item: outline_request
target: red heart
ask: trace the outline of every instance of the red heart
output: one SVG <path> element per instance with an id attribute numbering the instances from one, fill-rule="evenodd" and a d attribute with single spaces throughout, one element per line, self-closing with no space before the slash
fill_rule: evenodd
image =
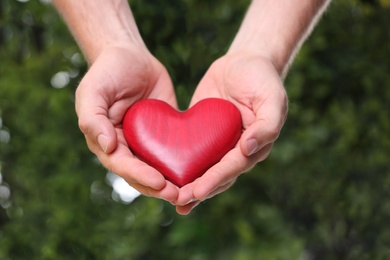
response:
<path id="1" fill-rule="evenodd" d="M 154 99 L 141 100 L 131 106 L 126 113 L 123 122 L 123 129 L 125 138 L 132 152 L 140 159 L 156 169 L 168 180 L 180 187 L 190 183 L 202 175 L 212 166 L 221 160 L 223 156 L 235 146 L 241 135 L 242 125 L 240 111 L 230 102 L 222 99 L 210 98 L 201 101 L 185 112 L 177 111 L 165 102 Z"/>

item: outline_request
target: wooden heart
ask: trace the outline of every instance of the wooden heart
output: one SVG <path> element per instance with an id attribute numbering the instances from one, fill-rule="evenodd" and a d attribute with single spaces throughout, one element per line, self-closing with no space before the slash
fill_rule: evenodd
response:
<path id="1" fill-rule="evenodd" d="M 242 125 L 240 112 L 231 102 L 216 98 L 203 99 L 185 112 L 178 111 L 163 101 L 152 99 L 141 100 L 132 105 L 126 113 L 123 122 L 123 129 L 125 138 L 132 152 L 141 160 L 158 170 L 168 180 L 180 187 L 192 182 L 203 174 L 212 166 L 221 160 L 223 156 L 235 146 L 241 135 Z"/>

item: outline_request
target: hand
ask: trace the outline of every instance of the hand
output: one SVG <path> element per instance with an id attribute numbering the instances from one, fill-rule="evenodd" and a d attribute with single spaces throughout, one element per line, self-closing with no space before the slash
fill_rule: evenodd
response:
<path id="1" fill-rule="evenodd" d="M 168 201 L 175 201 L 178 195 L 178 188 L 166 180 L 158 171 L 137 159 L 130 151 L 124 137 L 121 124 L 123 117 L 129 106 L 140 99 L 153 98 L 162 100 L 177 108 L 175 96 L 170 78 L 166 70 L 149 52 L 145 47 L 135 46 L 111 47 L 101 52 L 81 82 L 76 92 L 76 111 L 79 118 L 79 126 L 84 135 L 89 148 L 109 170 L 124 178 L 130 185 L 145 195 L 164 199 Z"/>
<path id="2" fill-rule="evenodd" d="M 287 96 L 280 76 L 271 62 L 262 56 L 254 56 L 244 53 L 236 53 L 232 55 L 226 55 L 214 62 L 201 81 L 194 94 L 190 106 L 203 99 L 213 97 L 222 98 L 230 101 L 235 104 L 241 113 L 243 125 L 243 133 L 237 145 L 223 157 L 221 161 L 208 170 L 204 175 L 193 182 L 181 188 L 179 192 L 179 197 L 176 202 L 178 214 L 187 214 L 202 201 L 212 197 L 228 189 L 235 181 L 240 174 L 247 171 L 257 163 L 264 160 L 270 153 L 273 143 L 277 138 L 286 119 L 288 107 Z"/>

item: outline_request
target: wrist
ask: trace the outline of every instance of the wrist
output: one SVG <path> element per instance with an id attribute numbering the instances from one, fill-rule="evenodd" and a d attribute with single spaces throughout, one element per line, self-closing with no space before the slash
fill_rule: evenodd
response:
<path id="1" fill-rule="evenodd" d="M 52 1 L 67 23 L 78 44 L 88 61 L 91 65 L 96 59 L 105 49 L 113 47 L 122 47 L 128 45 L 146 48 L 138 29 L 127 1 L 125 0 L 88 0 L 84 1 L 74 0 L 54 0 Z"/>
<path id="2" fill-rule="evenodd" d="M 243 45 L 234 45 L 230 48 L 226 54 L 228 56 L 236 56 L 249 58 L 254 59 L 252 58 L 257 58 L 267 62 L 274 67 L 278 74 L 282 77 L 287 63 L 286 59 L 287 55 L 280 55 L 280 53 L 274 52 L 274 48 L 267 48 L 266 45 L 268 43 L 252 42 L 243 42 Z"/>

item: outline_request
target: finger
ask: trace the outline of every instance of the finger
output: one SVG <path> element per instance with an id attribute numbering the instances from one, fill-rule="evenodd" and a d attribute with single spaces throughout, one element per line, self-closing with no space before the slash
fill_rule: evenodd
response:
<path id="1" fill-rule="evenodd" d="M 177 213 L 183 215 L 187 215 L 197 206 L 202 202 L 198 200 L 194 200 L 184 205 L 177 205 L 176 208 Z M 210 198 L 215 196 L 216 195 L 221 193 L 229 188 L 234 184 L 235 180 L 233 181 L 220 187 L 216 190 L 210 194 L 209 194 L 207 198 Z"/>
<path id="2" fill-rule="evenodd" d="M 79 87 L 76 92 L 76 112 L 78 116 L 78 122 L 80 129 L 88 139 L 95 143 L 99 145 L 99 149 L 105 153 L 110 153 L 114 151 L 117 145 L 117 137 L 115 129 L 113 125 L 108 118 L 107 105 L 101 96 L 96 95 L 94 96 L 92 91 L 87 97 L 85 91 L 85 90 Z M 91 150 L 95 153 L 98 152 Z"/>
<path id="3" fill-rule="evenodd" d="M 284 90 L 277 92 L 273 92 L 270 96 L 255 104 L 254 110 L 256 115 L 255 121 L 249 125 L 244 132 L 240 141 L 240 147 L 243 154 L 250 156 L 256 153 L 267 145 L 274 142 L 278 137 L 285 121 L 287 116 L 288 107 L 286 94 Z"/>
<path id="4" fill-rule="evenodd" d="M 177 206 L 176 209 L 177 213 L 181 215 L 188 215 L 194 208 L 200 204 L 200 201 L 196 201 L 191 203 L 190 203 L 184 206 Z"/>
<path id="5" fill-rule="evenodd" d="M 136 183 L 140 184 L 142 186 L 148 187 L 154 190 L 161 190 L 168 184 L 162 174 L 152 167 L 141 161 L 137 158 L 133 156 L 127 146 L 120 144 L 115 151 L 110 154 L 107 154 L 100 151 L 96 154 L 103 165 L 109 170 L 113 172 L 121 177 L 126 181 L 133 184 Z"/>
<path id="6" fill-rule="evenodd" d="M 196 181 L 193 182 L 188 184 L 180 188 L 178 197 L 176 202 L 174 203 L 179 206 L 183 206 L 188 204 L 197 200 L 194 196 L 193 193 L 194 186 L 196 182 Z"/>
<path id="7" fill-rule="evenodd" d="M 202 201 L 210 197 L 214 193 L 218 194 L 219 192 L 218 188 L 222 187 L 221 189 L 226 186 L 233 183 L 238 176 L 243 173 L 251 169 L 256 163 L 261 161 L 265 159 L 269 154 L 273 144 L 269 144 L 256 153 L 249 157 L 245 156 L 240 150 L 239 148 L 235 148 L 228 153 L 222 160 L 207 171 L 203 176 L 196 180 L 193 193 L 195 198 Z"/>
<path id="8" fill-rule="evenodd" d="M 250 157 L 245 156 L 241 151 L 240 148 L 236 147 L 229 152 L 223 157 L 221 161 L 212 167 L 201 177 L 196 180 L 194 186 L 193 194 L 194 198 L 202 201 L 206 199 L 212 192 L 216 190 L 220 187 L 226 185 L 237 178 L 240 174 L 248 170 L 254 166 L 258 161 L 260 157 L 263 157 L 262 153 L 267 151 L 262 150 Z"/>
<path id="9" fill-rule="evenodd" d="M 174 203 L 178 206 L 184 206 L 197 201 L 203 201 L 221 193 L 227 190 L 233 185 L 240 174 L 249 170 L 258 162 L 265 160 L 271 151 L 273 144 L 269 144 L 249 158 L 241 153 L 240 149 L 236 148 L 228 153 L 222 160 L 211 168 L 202 176 L 191 183 L 186 185 L 179 190 L 179 195 L 177 201 Z M 233 161 L 229 160 L 233 157 Z"/>
<path id="10" fill-rule="evenodd" d="M 197 185 L 198 180 L 195 180 L 195 181 L 182 187 L 179 191 L 179 195 L 175 204 L 179 206 L 184 206 L 195 201 L 198 201 L 198 198 L 195 198 L 194 193 L 194 189 L 195 185 Z M 209 194 L 205 197 L 206 199 L 210 198 L 228 188 L 234 183 L 235 179 L 233 181 L 229 179 L 228 183 L 220 183 L 220 185 L 213 190 L 210 190 Z"/>
<path id="11" fill-rule="evenodd" d="M 236 179 L 235 177 L 234 179 L 227 183 L 223 185 L 222 185 L 215 190 L 213 191 L 207 195 L 207 199 L 209 199 L 227 190 L 228 189 L 235 183 Z"/>
<path id="12" fill-rule="evenodd" d="M 138 183 L 130 183 L 128 184 L 137 190 L 144 195 L 149 197 L 153 197 L 166 200 L 167 201 L 171 203 L 173 203 L 177 200 L 178 194 L 178 188 L 173 184 L 167 181 L 166 184 L 163 189 L 159 190 L 155 190 L 150 188 L 150 187 L 143 186 Z"/>
<path id="13" fill-rule="evenodd" d="M 130 183 L 137 183 L 144 186 L 149 187 L 154 190 L 162 190 L 166 185 L 166 181 L 162 175 L 158 171 L 146 164 L 133 157 L 134 158 L 119 158 L 115 159 L 111 158 L 111 164 L 113 171 Z"/>

